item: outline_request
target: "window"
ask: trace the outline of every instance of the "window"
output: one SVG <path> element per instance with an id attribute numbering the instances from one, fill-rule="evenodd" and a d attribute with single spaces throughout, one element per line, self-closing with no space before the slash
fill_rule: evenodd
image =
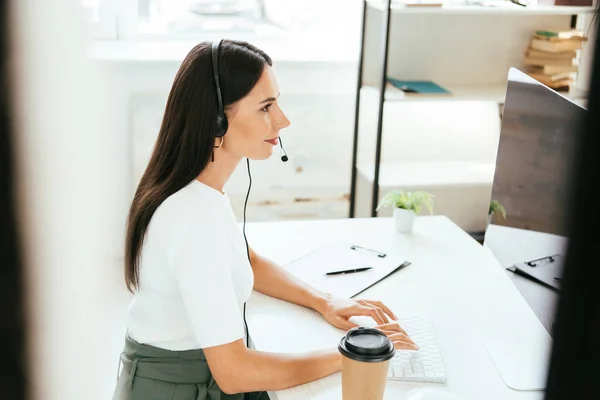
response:
<path id="1" fill-rule="evenodd" d="M 82 7 L 82 12 L 84 20 L 91 25 L 95 37 L 105 39 L 117 37 L 117 22 L 116 4 L 115 0 L 79 0 Z"/>
<path id="2" fill-rule="evenodd" d="M 144 35 L 178 36 L 204 32 L 218 33 L 225 32 L 232 32 L 252 34 L 260 34 L 281 33 L 277 25 L 268 13 L 266 0 L 140 0 L 139 5 L 137 34 Z"/>
<path id="3" fill-rule="evenodd" d="M 83 9 L 83 14 L 85 21 L 90 23 L 97 24 L 99 20 L 99 4 L 100 0 L 81 0 Z"/>
<path id="4" fill-rule="evenodd" d="M 269 37 L 280 38 L 284 36 L 301 34 L 315 36 L 325 33 L 330 39 L 332 33 L 335 37 L 344 38 L 346 28 L 353 30 L 359 29 L 358 0 L 154 0 L 80 0 L 83 7 L 86 20 L 96 25 L 99 37 L 111 37 L 125 40 L 140 39 L 197 39 L 199 33 L 211 35 L 232 34 L 247 37 Z"/>

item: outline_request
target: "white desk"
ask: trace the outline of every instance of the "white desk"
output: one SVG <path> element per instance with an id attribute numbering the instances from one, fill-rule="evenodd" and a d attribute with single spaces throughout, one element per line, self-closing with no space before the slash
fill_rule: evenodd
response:
<path id="1" fill-rule="evenodd" d="M 319 221 L 252 223 L 247 226 L 248 239 L 254 249 L 282 265 L 318 247 L 343 240 L 357 243 L 387 252 L 402 252 L 412 264 L 364 293 L 360 297 L 382 300 L 400 316 L 415 313 L 426 313 L 431 319 L 447 374 L 447 381 L 445 385 L 395 382 L 388 382 L 385 399 L 402 399 L 403 394 L 416 386 L 430 386 L 443 388 L 468 400 L 543 399 L 543 391 L 515 391 L 504 384 L 484 345 L 484 339 L 494 336 L 511 339 L 519 337 L 532 348 L 547 334 L 538 320 L 488 249 L 479 244 L 446 217 L 418 217 L 413 234 L 399 234 L 394 231 L 392 220 L 387 218 Z M 314 312 L 255 292 L 247 304 L 247 320 L 253 344 L 258 350 L 280 352 L 299 352 L 335 347 L 343 332 L 331 327 Z M 272 400 L 341 400 L 341 373 L 326 378 L 290 389 L 270 393 Z"/>
<path id="2" fill-rule="evenodd" d="M 491 224 L 486 232 L 484 245 L 489 248 L 504 269 L 516 263 L 539 258 L 554 254 L 566 254 L 567 238 L 561 236 Z M 526 278 L 509 271 L 506 272 L 542 323 L 547 331 L 551 333 L 555 315 L 555 310 L 558 299 L 558 293 Z"/>

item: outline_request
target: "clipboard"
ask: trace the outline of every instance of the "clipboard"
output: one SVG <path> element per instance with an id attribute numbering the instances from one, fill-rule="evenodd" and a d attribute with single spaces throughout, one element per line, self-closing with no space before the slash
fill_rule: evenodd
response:
<path id="1" fill-rule="evenodd" d="M 522 262 L 507 268 L 510 271 L 523 276 L 531 280 L 557 291 L 560 290 L 560 286 L 562 274 L 562 269 L 564 261 L 564 257 L 559 254 L 552 255 L 533 260 Z"/>
<path id="2" fill-rule="evenodd" d="M 410 265 L 402 256 L 395 254 L 388 254 L 352 243 L 340 243 L 315 250 L 283 266 L 283 268 L 304 282 L 319 290 L 340 298 L 353 298 L 386 278 L 392 274 Z M 369 270 L 355 273 L 327 276 L 326 272 L 362 268 L 364 267 L 373 267 Z"/>

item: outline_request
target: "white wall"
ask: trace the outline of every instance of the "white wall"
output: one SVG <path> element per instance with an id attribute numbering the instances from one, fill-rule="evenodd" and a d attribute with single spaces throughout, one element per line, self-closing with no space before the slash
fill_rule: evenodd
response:
<path id="1" fill-rule="evenodd" d="M 108 69 L 99 69 L 86 58 L 86 38 L 76 2 L 41 0 L 11 1 L 13 27 L 10 35 L 12 56 L 5 61 L 10 63 L 13 121 L 15 128 L 18 198 L 18 219 L 24 265 L 27 314 L 23 316 L 27 329 L 27 336 L 30 398 L 36 400 L 104 400 L 110 398 L 115 380 L 117 362 L 124 332 L 123 318 L 127 299 L 122 278 L 122 265 L 118 258 L 121 252 L 123 221 L 121 211 L 124 205 L 126 184 L 122 178 L 129 159 L 116 127 L 127 128 L 117 118 L 124 115 L 115 113 L 110 84 L 116 84 Z"/>

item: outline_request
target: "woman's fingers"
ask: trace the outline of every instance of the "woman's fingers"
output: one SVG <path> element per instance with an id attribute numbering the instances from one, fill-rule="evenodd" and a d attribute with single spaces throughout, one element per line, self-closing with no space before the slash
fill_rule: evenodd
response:
<path id="1" fill-rule="evenodd" d="M 370 307 L 362 305 L 363 304 L 357 304 L 352 310 L 352 314 L 354 315 L 369 316 L 374 319 L 377 324 L 378 325 L 383 324 L 385 323 L 380 315 L 374 307 Z"/>
<path id="2" fill-rule="evenodd" d="M 370 316 L 375 320 L 378 325 L 389 323 L 389 320 L 386 315 L 384 311 L 380 308 L 371 304 L 364 300 L 358 300 L 357 302 L 362 308 L 370 310 Z"/>
<path id="3" fill-rule="evenodd" d="M 375 328 L 382 330 L 394 331 L 401 332 L 407 335 L 408 337 L 408 333 L 396 322 L 393 322 L 385 324 L 379 325 Z"/>
<path id="4" fill-rule="evenodd" d="M 397 340 L 407 343 L 408 343 L 414 346 L 418 349 L 418 345 L 404 332 L 401 332 L 393 330 L 383 330 L 379 328 L 378 328 L 392 341 Z"/>
<path id="5" fill-rule="evenodd" d="M 378 307 L 384 311 L 388 316 L 394 320 L 398 320 L 398 318 L 391 310 L 391 309 L 381 302 L 380 301 L 370 300 L 365 300 L 365 301 L 374 306 Z"/>
<path id="6" fill-rule="evenodd" d="M 409 336 L 404 333 L 396 331 L 391 331 L 383 330 L 382 332 L 388 336 L 388 337 L 392 336 L 397 337 L 402 337 L 408 340 L 412 341 L 412 340 Z"/>
<path id="7" fill-rule="evenodd" d="M 417 347 L 418 350 L 418 345 L 408 336 L 403 333 L 397 332 L 393 332 L 387 333 L 389 332 L 384 332 L 388 338 L 393 341 L 397 340 L 408 343 L 412 345 Z"/>
<path id="8" fill-rule="evenodd" d="M 419 349 L 417 345 L 410 342 L 399 340 L 393 340 L 394 348 L 397 350 L 410 350 L 415 351 Z"/>
<path id="9" fill-rule="evenodd" d="M 389 323 L 389 320 L 387 316 L 381 308 L 375 307 L 374 307 L 378 314 L 380 318 L 383 322 L 383 324 Z"/>
<path id="10" fill-rule="evenodd" d="M 357 304 L 354 306 L 346 310 L 348 317 L 358 316 L 359 315 L 373 318 L 378 325 L 383 323 L 380 316 L 374 308 L 366 307 L 361 304 Z"/>
<path id="11" fill-rule="evenodd" d="M 363 306 L 366 310 L 368 310 L 370 316 L 374 319 L 377 324 L 385 324 L 386 322 L 383 318 L 381 314 L 375 307 Z"/>
<path id="12" fill-rule="evenodd" d="M 417 344 L 408 337 L 402 333 L 395 333 L 387 335 L 390 340 L 394 343 L 394 345 L 398 350 L 398 346 L 408 346 L 408 349 L 414 350 L 418 350 L 419 348 Z"/>

